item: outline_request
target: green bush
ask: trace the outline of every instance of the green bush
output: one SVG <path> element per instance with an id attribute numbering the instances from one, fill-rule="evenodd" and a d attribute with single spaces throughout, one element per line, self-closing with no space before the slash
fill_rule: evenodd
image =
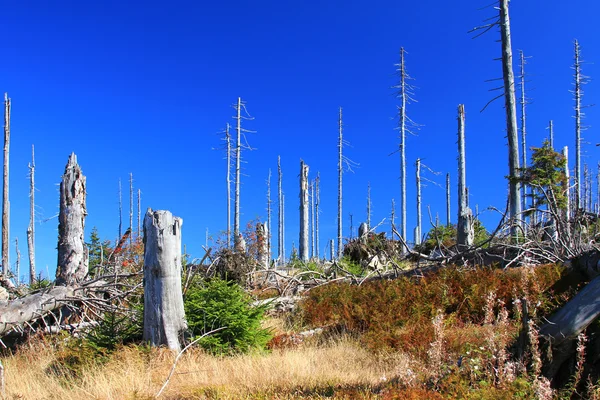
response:
<path id="1" fill-rule="evenodd" d="M 188 326 L 194 336 L 197 337 L 220 327 L 226 327 L 225 329 L 210 335 L 200 340 L 199 344 L 208 351 L 217 354 L 228 354 L 246 352 L 252 349 L 264 349 L 271 336 L 269 331 L 261 327 L 261 321 L 267 306 L 256 307 L 252 305 L 252 298 L 237 284 L 217 279 L 212 279 L 203 286 L 196 285 L 189 288 L 184 299 L 184 304 Z"/>

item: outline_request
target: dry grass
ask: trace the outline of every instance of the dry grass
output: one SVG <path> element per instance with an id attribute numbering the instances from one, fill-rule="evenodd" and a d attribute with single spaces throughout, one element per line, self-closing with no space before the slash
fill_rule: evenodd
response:
<path id="1" fill-rule="evenodd" d="M 319 389 L 335 387 L 341 388 L 348 387 L 359 388 L 372 387 L 387 379 L 400 376 L 412 367 L 407 358 L 398 354 L 374 355 L 346 339 L 327 345 L 232 357 L 216 357 L 208 355 L 200 350 L 193 349 L 180 360 L 175 374 L 162 398 L 295 398 L 306 397 L 312 393 L 315 398 L 320 398 Z M 6 394 L 8 399 L 142 399 L 153 398 L 160 388 L 168 374 L 175 356 L 166 350 L 150 350 L 146 352 L 134 347 L 126 347 L 119 351 L 105 364 L 84 369 L 78 378 L 58 378 L 48 371 L 55 359 L 56 351 L 46 344 L 38 343 L 3 360 L 6 370 Z"/>

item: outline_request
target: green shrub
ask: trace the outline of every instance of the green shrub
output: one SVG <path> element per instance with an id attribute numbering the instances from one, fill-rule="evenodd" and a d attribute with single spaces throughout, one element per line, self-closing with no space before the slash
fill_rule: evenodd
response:
<path id="1" fill-rule="evenodd" d="M 199 343 L 202 347 L 215 354 L 229 354 L 248 351 L 252 349 L 264 349 L 271 336 L 269 331 L 261 327 L 261 321 L 267 306 L 256 307 L 252 305 L 252 298 L 237 284 L 217 279 L 212 279 L 203 286 L 197 285 L 190 287 L 185 296 L 184 304 L 188 326 L 194 336 L 197 337 L 217 328 L 224 327 L 227 328 L 201 339 Z"/>

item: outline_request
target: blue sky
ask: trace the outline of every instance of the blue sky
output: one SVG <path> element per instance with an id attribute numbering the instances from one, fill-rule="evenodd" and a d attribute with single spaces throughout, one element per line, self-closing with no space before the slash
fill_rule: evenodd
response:
<path id="1" fill-rule="evenodd" d="M 467 178 L 473 208 L 477 203 L 487 228 L 494 228 L 499 216 L 485 208 L 505 206 L 507 158 L 503 102 L 498 100 L 482 113 L 478 112 L 496 93 L 487 91 L 497 84 L 484 81 L 501 77 L 499 36 L 495 30 L 475 40 L 467 32 L 495 13 L 486 0 L 454 3 L 425 0 L 421 1 L 192 2 L 188 1 L 14 2 L 3 5 L 3 56 L 0 65 L 0 88 L 12 97 L 11 176 L 11 261 L 15 262 L 14 237 L 20 238 L 23 270 L 27 269 L 25 235 L 28 222 L 28 168 L 32 143 L 36 145 L 37 255 L 38 270 L 53 276 L 56 262 L 57 218 L 51 219 L 58 211 L 58 184 L 69 154 L 75 151 L 88 181 L 87 235 L 95 225 L 103 238 L 114 240 L 118 231 L 118 180 L 127 181 L 130 171 L 142 193 L 142 208 L 167 209 L 184 219 L 183 240 L 192 256 L 201 256 L 207 227 L 212 235 L 225 229 L 225 164 L 219 134 L 227 122 L 234 124 L 232 104 L 241 96 L 255 119 L 244 126 L 258 132 L 247 137 L 256 150 L 245 154 L 241 201 L 243 223 L 258 217 L 266 218 L 266 179 L 270 168 L 276 174 L 277 156 L 281 154 L 286 200 L 286 247 L 289 252 L 298 235 L 298 170 L 301 157 L 310 167 L 311 178 L 321 173 L 321 254 L 327 241 L 336 236 L 336 151 L 338 106 L 344 109 L 345 138 L 352 143 L 345 153 L 361 166 L 344 177 L 344 234 L 349 235 L 349 213 L 354 215 L 355 226 L 365 218 L 367 183 L 371 183 L 373 224 L 389 217 L 391 199 L 400 200 L 399 154 L 389 156 L 398 146 L 394 71 L 401 45 L 407 50 L 406 65 L 414 79 L 416 103 L 408 105 L 409 116 L 424 127 L 407 139 L 408 181 L 408 229 L 411 233 L 416 221 L 414 162 L 418 157 L 439 176 L 424 171 L 424 177 L 444 185 L 445 173 L 450 172 L 453 186 L 456 182 L 456 107 L 464 102 L 466 110 Z M 596 19 L 600 6 L 596 0 L 580 0 L 576 8 L 555 0 L 539 3 L 514 0 L 511 5 L 513 48 L 531 57 L 528 61 L 528 144 L 538 146 L 546 135 L 548 120 L 554 119 L 557 148 L 566 145 L 574 152 L 572 81 L 573 39 L 579 39 L 585 64 L 582 71 L 593 78 L 599 77 L 600 45 Z M 583 161 L 595 166 L 599 157 L 595 134 L 599 121 L 598 106 L 586 110 Z M 431 183 L 423 188 L 424 224 L 428 227 L 427 205 L 445 221 L 445 190 Z M 598 103 L 599 85 L 593 79 L 585 88 L 584 104 Z M 452 220 L 456 221 L 456 189 L 452 189 Z"/>

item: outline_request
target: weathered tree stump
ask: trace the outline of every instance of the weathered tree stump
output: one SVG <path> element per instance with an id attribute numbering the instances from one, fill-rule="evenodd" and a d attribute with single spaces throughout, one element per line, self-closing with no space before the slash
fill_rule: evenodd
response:
<path id="1" fill-rule="evenodd" d="M 181 349 L 181 335 L 187 328 L 183 300 L 181 282 L 181 233 L 182 219 L 175 217 L 168 211 L 155 211 L 148 209 L 144 221 L 144 324 L 143 339 L 154 346 L 166 345 L 170 349 L 177 351 Z"/>
<path id="2" fill-rule="evenodd" d="M 56 276 L 56 285 L 60 286 L 73 285 L 82 281 L 88 272 L 88 254 L 85 247 L 84 234 L 85 217 L 87 216 L 86 205 L 86 179 L 77 163 L 77 156 L 73 152 L 69 158 L 60 186 L 60 195 L 58 257 Z"/>

